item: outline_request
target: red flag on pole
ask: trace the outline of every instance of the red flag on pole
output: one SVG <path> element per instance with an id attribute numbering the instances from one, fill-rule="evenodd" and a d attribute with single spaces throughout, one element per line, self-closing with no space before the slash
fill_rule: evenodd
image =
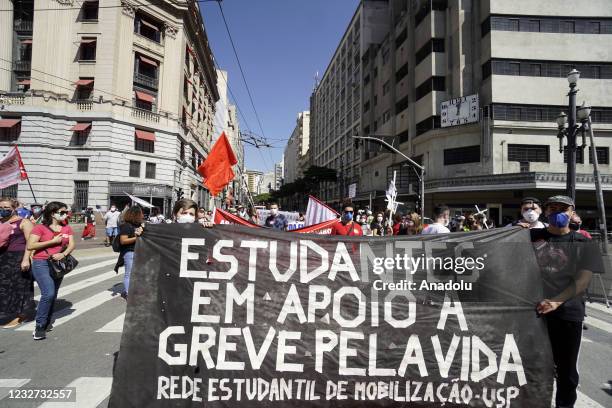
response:
<path id="1" fill-rule="evenodd" d="M 214 145 L 205 161 L 198 167 L 198 173 L 204 177 L 204 184 L 207 188 L 212 196 L 217 195 L 228 183 L 234 179 L 233 165 L 237 164 L 237 160 L 224 131 Z"/>
<path id="2" fill-rule="evenodd" d="M 16 184 L 20 181 L 28 178 L 23 162 L 22 162 L 17 146 L 14 146 L 6 155 L 5 157 L 0 160 L 0 188 L 4 188 Z"/>

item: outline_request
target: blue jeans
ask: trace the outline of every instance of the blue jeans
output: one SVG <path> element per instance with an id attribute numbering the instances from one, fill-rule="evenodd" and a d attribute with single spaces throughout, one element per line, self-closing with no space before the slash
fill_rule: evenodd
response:
<path id="1" fill-rule="evenodd" d="M 131 272 L 133 264 L 134 253 L 133 251 L 129 251 L 124 254 L 124 267 L 125 271 L 124 276 L 124 283 L 125 293 L 128 294 L 129 284 Z"/>
<path id="2" fill-rule="evenodd" d="M 36 325 L 40 327 L 45 328 L 51 321 L 53 313 L 55 301 L 57 297 L 57 293 L 61 284 L 62 279 L 57 280 L 52 278 L 47 260 L 40 260 L 34 259 L 32 263 L 32 274 L 39 287 L 41 294 L 36 313 Z"/>

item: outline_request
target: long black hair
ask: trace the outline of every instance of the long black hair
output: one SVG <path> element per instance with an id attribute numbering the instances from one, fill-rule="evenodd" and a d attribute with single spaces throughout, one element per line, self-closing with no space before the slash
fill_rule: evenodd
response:
<path id="1" fill-rule="evenodd" d="M 61 202 L 56 201 L 52 201 L 47 204 L 46 205 L 43 212 L 43 219 L 42 224 L 47 226 L 47 227 L 51 225 L 53 219 L 52 215 L 60 209 L 63 208 L 68 208 L 66 204 Z"/>

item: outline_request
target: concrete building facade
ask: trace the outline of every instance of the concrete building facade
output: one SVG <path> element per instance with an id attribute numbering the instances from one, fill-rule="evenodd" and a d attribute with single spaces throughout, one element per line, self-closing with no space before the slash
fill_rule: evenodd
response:
<path id="1" fill-rule="evenodd" d="M 291 183 L 303 176 L 304 172 L 308 167 L 309 163 L 309 143 L 310 121 L 310 115 L 309 111 L 299 112 L 296 121 L 296 125 L 288 141 L 284 152 L 283 161 L 283 183 Z"/>
<path id="2" fill-rule="evenodd" d="M 580 71 L 578 102 L 584 100 L 594 108 L 591 114 L 607 203 L 612 201 L 612 171 L 609 158 L 612 145 L 612 82 L 612 9 L 606 0 L 589 1 L 578 7 L 572 1 L 484 0 L 478 1 L 410 0 L 371 1 L 362 0 L 338 48 L 341 52 L 347 36 L 354 31 L 360 16 L 372 7 L 376 7 L 379 24 L 372 27 L 369 44 L 360 46 L 360 106 L 357 133 L 383 138 L 426 167 L 425 186 L 426 210 L 444 202 L 456 211 L 474 210 L 474 205 L 488 208 L 492 219 L 499 225 L 505 217 L 516 217 L 521 197 L 528 194 L 542 198 L 565 191 L 565 154 L 559 151 L 556 118 L 561 111 L 567 112 L 568 73 L 573 67 Z M 376 205 L 382 206 L 386 187 L 396 170 L 400 200 L 408 203 L 407 211 L 418 203 L 419 185 L 415 172 L 402 157 L 372 143 L 351 144 L 345 139 L 343 155 L 350 149 L 359 153 L 357 173 L 358 184 L 356 201 L 365 205 L 372 196 Z M 337 169 L 341 178 L 338 184 L 347 184 L 347 168 L 339 158 L 325 159 L 327 150 L 336 151 L 335 141 L 326 139 L 319 130 L 335 125 L 335 110 L 332 106 L 319 110 L 327 96 L 326 86 L 319 85 L 311 98 L 312 121 L 315 130 L 311 134 L 316 163 Z M 578 151 L 577 202 L 584 216 L 594 218 L 596 213 L 593 172 L 587 145 Z M 342 198 L 333 187 L 321 196 L 328 201 Z M 327 77 L 337 65 L 337 51 L 326 72 Z M 338 119 L 348 121 L 347 112 Z"/>
<path id="3" fill-rule="evenodd" d="M 5 154 L 14 143 L 19 146 L 38 201 L 61 200 L 78 210 L 86 206 L 100 206 L 103 210 L 112 203 L 122 205 L 130 201 L 124 193 L 133 194 L 149 201 L 168 212 L 173 201 L 180 197 L 193 198 L 205 206 L 208 196 L 195 169 L 208 153 L 213 133 L 215 102 L 219 99 L 216 73 L 198 4 L 194 1 L 163 1 L 145 5 L 125 0 L 95 1 L 77 3 L 49 0 L 36 0 L 36 11 L 33 2 L 25 0 L 0 0 L 0 8 L 14 11 L 0 13 L 0 115 L 0 154 Z M 1 193 L 15 196 L 26 203 L 34 201 L 26 184 L 22 183 Z"/>

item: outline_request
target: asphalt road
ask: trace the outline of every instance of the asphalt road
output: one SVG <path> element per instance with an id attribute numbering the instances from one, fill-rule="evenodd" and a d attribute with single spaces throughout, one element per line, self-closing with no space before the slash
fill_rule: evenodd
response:
<path id="1" fill-rule="evenodd" d="M 79 268 L 65 278 L 58 299 L 55 328 L 44 341 L 33 341 L 31 336 L 33 328 L 32 324 L 22 326 L 17 329 L 0 330 L 0 407 L 73 407 L 84 408 L 107 407 L 110 390 L 114 358 L 119 349 L 120 340 L 126 303 L 120 295 L 122 288 L 122 273 L 116 275 L 112 270 L 117 256 L 110 249 L 96 244 L 93 249 L 85 249 L 80 245 L 76 255 L 81 261 Z M 612 312 L 602 304 L 591 304 L 588 309 L 587 325 L 580 357 L 581 387 L 578 408 L 594 407 L 592 408 L 612 407 Z M 77 401 L 72 403 L 24 402 L 9 399 L 7 394 L 11 388 L 25 388 L 76 387 Z"/>

